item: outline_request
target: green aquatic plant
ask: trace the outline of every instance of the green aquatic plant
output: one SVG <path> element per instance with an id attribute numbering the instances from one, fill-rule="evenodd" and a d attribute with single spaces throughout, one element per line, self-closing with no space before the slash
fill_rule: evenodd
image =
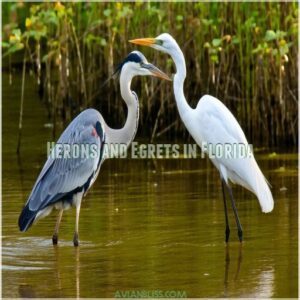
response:
<path id="1" fill-rule="evenodd" d="M 68 122 L 81 110 L 92 105 L 111 115 L 112 123 L 124 122 L 124 112 L 118 97 L 118 85 L 112 80 L 101 86 L 111 75 L 118 62 L 133 49 L 128 40 L 136 37 L 155 36 L 163 32 L 170 32 L 180 44 L 186 57 L 188 73 L 185 88 L 188 97 L 195 106 L 200 94 L 209 93 L 219 98 L 230 108 L 241 124 L 250 142 L 267 145 L 288 144 L 297 144 L 298 104 L 297 96 L 298 86 L 297 46 L 298 42 L 298 6 L 296 2 L 284 3 L 221 3 L 143 2 L 139 1 L 134 3 L 122 2 L 97 3 L 93 2 L 79 2 L 3 3 L 3 25 L 2 34 L 3 64 L 12 77 L 14 68 L 31 69 L 35 75 L 39 90 L 54 124 L 53 134 L 62 129 L 57 127 L 61 120 Z M 188 135 L 184 127 L 179 121 L 173 99 L 172 86 L 144 79 L 139 84 L 146 88 L 141 89 L 140 104 L 141 113 L 139 134 L 150 136 L 154 139 L 186 139 Z M 156 63 L 170 73 L 174 72 L 172 61 L 164 55 L 155 53 L 149 49 L 142 49 L 149 58 L 155 57 Z M 107 95 L 108 101 L 103 101 L 101 95 Z"/>

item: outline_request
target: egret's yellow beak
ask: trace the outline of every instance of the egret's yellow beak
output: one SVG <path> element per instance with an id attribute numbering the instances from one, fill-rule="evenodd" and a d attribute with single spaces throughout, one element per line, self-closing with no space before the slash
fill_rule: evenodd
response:
<path id="1" fill-rule="evenodd" d="M 141 39 L 137 39 L 129 40 L 130 43 L 136 44 L 140 45 L 149 46 L 156 44 L 156 42 L 155 38 L 139 38 Z"/>

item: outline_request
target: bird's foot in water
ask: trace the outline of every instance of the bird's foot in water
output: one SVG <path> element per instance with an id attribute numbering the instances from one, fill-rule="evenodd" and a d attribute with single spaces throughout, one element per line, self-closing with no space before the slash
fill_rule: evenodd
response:
<path id="1" fill-rule="evenodd" d="M 73 240 L 73 243 L 75 247 L 79 246 L 78 233 L 75 232 Z"/>
<path id="2" fill-rule="evenodd" d="M 58 241 L 58 234 L 54 233 L 56 234 L 53 234 L 52 239 L 53 245 L 57 245 Z"/>

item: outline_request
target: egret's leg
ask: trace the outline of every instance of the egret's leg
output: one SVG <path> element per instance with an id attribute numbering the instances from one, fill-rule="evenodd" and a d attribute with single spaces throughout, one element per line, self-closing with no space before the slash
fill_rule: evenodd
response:
<path id="1" fill-rule="evenodd" d="M 238 236 L 241 243 L 243 239 L 243 232 L 241 224 L 239 218 L 237 210 L 233 196 L 232 190 L 230 186 L 227 183 L 226 185 L 229 192 L 230 197 L 232 206 L 234 213 L 235 218 L 238 230 Z"/>
<path id="2" fill-rule="evenodd" d="M 75 231 L 73 241 L 74 246 L 79 246 L 79 237 L 78 233 L 79 229 L 79 218 L 81 205 L 82 195 L 78 194 L 80 195 L 75 196 L 77 197 L 76 210 L 76 216 Z"/>
<path id="3" fill-rule="evenodd" d="M 52 237 L 53 246 L 54 245 L 56 245 L 58 241 L 58 234 L 59 228 L 63 213 L 63 209 L 62 208 L 59 212 L 57 220 L 55 227 L 54 233 Z"/>
<path id="4" fill-rule="evenodd" d="M 226 224 L 225 235 L 225 240 L 227 244 L 229 239 L 230 233 L 230 232 L 228 216 L 227 206 L 225 194 L 225 190 L 224 185 L 226 184 L 224 180 L 225 179 L 220 180 L 222 181 L 222 186 L 223 200 L 224 204 L 225 220 Z"/>

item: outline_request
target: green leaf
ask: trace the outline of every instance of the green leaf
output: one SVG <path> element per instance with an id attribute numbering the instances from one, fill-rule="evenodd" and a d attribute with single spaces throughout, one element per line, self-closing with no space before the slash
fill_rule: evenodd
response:
<path id="1" fill-rule="evenodd" d="M 100 45 L 104 47 L 107 46 L 107 43 L 105 38 L 101 38 L 100 41 Z"/>
<path id="2" fill-rule="evenodd" d="M 15 44 L 9 48 L 7 52 L 2 55 L 2 58 L 6 57 L 8 55 L 16 52 L 24 48 L 24 44 L 22 43 L 19 43 Z"/>
<path id="3" fill-rule="evenodd" d="M 283 45 L 285 46 L 281 46 L 279 50 L 281 55 L 282 56 L 288 53 L 289 52 L 289 48 L 287 44 Z"/>
<path id="4" fill-rule="evenodd" d="M 232 43 L 235 44 L 239 44 L 239 38 L 235 36 L 235 37 L 232 38 Z"/>
<path id="5" fill-rule="evenodd" d="M 217 55 L 215 54 L 214 54 L 210 56 L 211 60 L 216 63 L 218 63 L 219 60 Z"/>
<path id="6" fill-rule="evenodd" d="M 59 22 L 59 20 L 57 14 L 53 11 L 46 11 L 45 13 L 44 11 L 42 15 L 41 13 L 41 17 L 45 19 L 43 23 L 48 24 L 53 24 L 57 26 L 58 26 Z"/>
<path id="7" fill-rule="evenodd" d="M 287 35 L 287 33 L 279 30 L 278 31 L 277 29 L 276 34 L 277 39 L 281 39 Z"/>
<path id="8" fill-rule="evenodd" d="M 11 45 L 9 43 L 2 41 L 2 48 L 7 48 Z"/>
<path id="9" fill-rule="evenodd" d="M 209 19 L 209 20 L 204 18 L 203 17 L 202 22 L 205 26 L 209 26 L 209 25 L 213 24 L 213 20 L 211 19 Z"/>
<path id="10" fill-rule="evenodd" d="M 267 30 L 265 36 L 265 41 L 271 41 L 276 39 L 277 37 L 276 33 L 272 30 Z"/>
<path id="11" fill-rule="evenodd" d="M 253 49 L 252 52 L 254 54 L 262 52 L 263 48 L 261 44 L 259 44 L 257 48 Z"/>
<path id="12" fill-rule="evenodd" d="M 221 39 L 213 39 L 212 41 L 212 45 L 215 47 L 219 47 L 221 45 L 222 41 Z"/>
<path id="13" fill-rule="evenodd" d="M 109 17 L 111 13 L 111 9 L 105 9 L 103 13 L 106 17 Z"/>
<path id="14" fill-rule="evenodd" d="M 16 38 L 19 42 L 21 39 L 21 31 L 18 27 L 17 29 L 13 29 L 12 32 L 12 33 Z"/>

